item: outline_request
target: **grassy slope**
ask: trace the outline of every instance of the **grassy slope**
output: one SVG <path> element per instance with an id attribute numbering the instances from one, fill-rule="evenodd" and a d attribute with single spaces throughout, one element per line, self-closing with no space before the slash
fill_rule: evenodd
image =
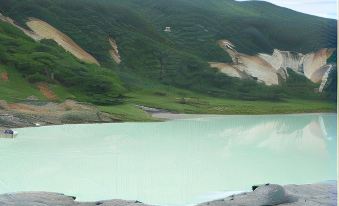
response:
<path id="1" fill-rule="evenodd" d="M 299 113 L 330 112 L 336 112 L 336 104 L 332 102 L 321 101 L 317 100 L 287 99 L 284 101 L 275 102 L 263 101 L 243 101 L 234 99 L 216 98 L 210 97 L 184 90 L 166 87 L 168 88 L 161 88 L 148 90 L 138 91 L 126 94 L 128 98 L 127 102 L 125 104 L 116 106 L 101 106 L 100 109 L 105 112 L 113 114 L 125 121 L 144 121 L 157 120 L 150 117 L 150 115 L 137 108 L 135 104 L 151 107 L 165 109 L 171 112 L 177 113 L 200 114 L 276 114 Z"/>
<path id="2" fill-rule="evenodd" d="M 315 112 L 332 112 L 336 110 L 335 103 L 320 100 L 319 96 L 313 94 L 313 88 L 317 86 L 297 76 L 281 88 L 271 88 L 251 82 L 243 82 L 216 74 L 206 67 L 205 61 L 210 60 L 229 61 L 228 56 L 214 43 L 217 39 L 228 38 L 237 43 L 241 51 L 251 53 L 261 51 L 268 51 L 276 47 L 306 51 L 331 44 L 329 40 L 317 41 L 317 45 L 308 44 L 319 37 L 321 31 L 330 32 L 333 21 L 309 16 L 289 11 L 287 15 L 292 15 L 291 20 L 298 22 L 285 27 L 289 33 L 280 30 L 274 24 L 287 24 L 283 13 L 287 10 L 274 7 L 275 12 L 269 12 L 260 8 L 273 7 L 267 3 L 264 7 L 259 3 L 239 3 L 231 1 L 222 1 L 210 0 L 208 8 L 204 1 L 196 0 L 194 5 L 188 0 L 176 0 L 171 3 L 161 1 L 161 5 L 155 0 L 146 0 L 139 4 L 132 0 L 107 4 L 107 8 L 99 4 L 89 9 L 71 9 L 79 6 L 79 2 L 88 2 L 80 7 L 87 8 L 91 3 L 85 0 L 77 0 L 67 5 L 64 0 L 54 5 L 53 1 L 39 0 L 30 0 L 15 5 L 8 13 L 21 21 L 27 16 L 35 16 L 48 21 L 68 34 L 86 49 L 91 52 L 111 70 L 81 63 L 51 42 L 35 43 L 17 30 L 4 23 L 0 23 L 0 41 L 4 44 L 0 45 L 0 73 L 5 70 L 9 73 L 10 81 L 0 83 L 0 99 L 14 101 L 33 95 L 44 100 L 34 83 L 28 81 L 29 75 L 35 75 L 29 72 L 18 69 L 15 61 L 17 57 L 27 57 L 29 61 L 33 60 L 39 65 L 46 60 L 46 54 L 54 56 L 52 65 L 46 67 L 62 75 L 61 79 L 69 76 L 77 77 L 84 72 L 89 75 L 88 79 L 75 79 L 76 85 L 69 85 L 59 81 L 43 80 L 49 82 L 51 90 L 58 96 L 60 101 L 70 98 L 85 101 L 104 98 L 111 99 L 118 94 L 125 92 L 114 74 L 118 73 L 128 90 L 124 104 L 98 107 L 103 111 L 114 114 L 120 119 L 130 121 L 148 121 L 153 120 L 148 114 L 135 107 L 135 104 L 167 109 L 174 112 L 220 114 L 249 114 Z M 107 34 L 116 37 L 124 62 L 119 66 L 115 65 L 107 55 Z M 89 91 L 83 88 L 85 83 L 93 81 L 87 88 L 102 88 L 99 83 L 103 76 L 111 76 L 109 80 L 114 89 L 95 97 L 95 91 Z M 281 101 L 260 101 L 275 94 L 280 95 Z M 170 25 L 175 30 L 170 34 L 165 34 L 161 31 L 165 25 Z M 159 61 L 162 57 L 166 74 L 159 80 L 161 68 Z M 207 96 L 206 92 L 223 93 L 223 98 Z M 242 31 L 241 26 L 255 28 L 259 33 L 251 31 Z M 311 22 L 315 23 L 301 28 L 296 32 L 298 26 Z M 302 39 L 306 30 L 314 33 Z M 238 100 L 234 98 L 257 99 L 257 101 Z M 287 44 L 284 35 L 289 36 L 291 44 Z M 45 54 L 34 54 L 42 49 Z M 19 1 L 6 0 L 12 4 Z M 201 27 L 209 31 L 207 35 Z M 49 8 L 46 2 L 54 6 Z M 257 10 L 262 10 L 259 17 Z M 280 36 L 272 35 L 281 32 Z M 174 88 L 174 84 L 182 89 Z M 44 69 L 38 74 L 44 74 Z M 269 44 L 262 43 L 267 40 Z M 102 15 L 97 15 L 99 10 Z M 6 4 L 0 5 L 5 8 Z M 5 0 L 0 0 L 4 4 Z"/>
<path id="3" fill-rule="evenodd" d="M 13 102 L 24 99 L 28 97 L 33 95 L 43 100 L 45 99 L 35 86 L 31 84 L 24 79 L 21 74 L 14 69 L 12 68 L 0 65 L 0 74 L 4 72 L 7 72 L 9 79 L 8 81 L 4 81 L 0 80 L 0 98 L 9 102 Z"/>
<path id="4" fill-rule="evenodd" d="M 6 66 L 0 65 L 0 74 L 4 72 L 8 73 L 9 81 L 4 81 L 0 80 L 0 99 L 5 100 L 8 102 L 16 102 L 24 100 L 28 97 L 33 96 L 41 100 L 47 101 L 46 97 L 39 91 L 36 85 L 29 82 L 16 70 L 10 67 Z M 49 89 L 57 96 L 57 100 L 62 102 L 68 99 L 76 99 L 76 96 L 74 95 L 64 87 L 58 84 L 49 84 Z"/>
<path id="5" fill-rule="evenodd" d="M 7 23 L 0 22 L 0 64 L 9 74 L 9 81 L 2 83 L 1 94 L 4 99 L 10 99 L 11 94 L 14 99 L 18 97 L 23 98 L 33 95 L 39 98 L 42 98 L 41 94 L 36 90 L 36 84 L 41 82 L 48 83 L 53 92 L 57 95 L 59 100 L 64 100 L 68 98 L 73 98 L 82 101 L 94 102 L 99 101 L 103 102 L 107 100 L 109 101 L 114 100 L 114 97 L 124 92 L 124 88 L 120 83 L 120 81 L 112 71 L 95 65 L 86 64 L 77 60 L 77 59 L 53 42 L 44 40 L 40 42 L 35 42 L 20 31 Z"/>
<path id="6" fill-rule="evenodd" d="M 113 106 L 98 106 L 101 111 L 113 114 L 118 118 L 124 121 L 155 121 L 151 116 L 135 106 L 137 104 L 158 108 L 166 109 L 173 112 L 182 113 L 220 114 L 260 114 L 283 113 L 318 112 L 332 112 L 336 110 L 336 104 L 321 101 L 301 100 L 287 100 L 283 102 L 251 101 L 243 101 L 228 99 L 213 98 L 184 90 L 177 89 L 169 87 L 161 87 L 157 89 L 134 92 L 126 94 L 128 100 L 124 104 Z M 35 86 L 26 81 L 16 70 L 1 66 L 0 73 L 5 71 L 8 73 L 10 80 L 5 82 L 0 80 L 0 89 L 1 99 L 11 102 L 17 101 L 33 95 L 43 100 L 45 99 Z M 64 88 L 58 85 L 52 85 L 51 88 L 57 95 L 62 100 L 73 96 Z"/>
<path id="7" fill-rule="evenodd" d="M 299 98 L 300 91 L 292 92 L 283 88 L 282 90 L 253 83 L 230 78 L 208 67 L 207 61 L 231 61 L 224 51 L 216 45 L 216 41 L 223 38 L 229 39 L 235 43 L 239 51 L 247 53 L 271 52 L 273 48 L 305 52 L 310 52 L 322 47 L 334 47 L 336 43 L 336 21 L 312 16 L 299 13 L 263 2 L 238 2 L 231 0 L 142 0 L 103 0 L 99 1 L 85 0 L 60 0 L 56 1 L 42 0 L 0 0 L 0 9 L 6 14 L 14 18 L 24 26 L 25 19 L 32 16 L 43 19 L 67 34 L 86 50 L 92 54 L 105 66 L 114 70 L 124 71 L 125 76 L 137 75 L 160 83 L 215 96 L 231 98 L 241 98 L 263 100 L 285 98 Z M 123 62 L 120 66 L 116 65 L 109 56 L 108 51 L 110 47 L 107 39 L 110 35 L 117 41 Z M 307 96 L 313 96 L 313 86 L 309 86 L 305 92 Z M 172 26 L 173 32 L 168 34 L 162 31 L 165 26 Z M 124 82 L 128 88 L 131 82 Z M 143 83 L 137 86 L 143 88 Z"/>
<path id="8" fill-rule="evenodd" d="M 216 60 L 215 58 L 224 56 L 221 51 L 216 48 L 215 41 L 224 38 L 231 40 L 237 46 L 237 50 L 241 52 L 253 54 L 260 52 L 271 52 L 274 48 L 278 48 L 282 50 L 289 50 L 301 52 L 309 52 L 324 47 L 336 47 L 336 21 L 302 14 L 285 8 L 278 7 L 269 3 L 261 1 L 238 2 L 230 0 L 175 0 L 171 1 L 157 0 L 146 0 L 139 4 L 137 0 L 129 0 L 130 6 L 148 16 L 150 21 L 154 23 L 159 31 L 164 28 L 165 25 L 172 26 L 173 31 L 168 37 L 176 46 L 185 49 L 189 52 L 193 52 L 198 56 L 208 60 Z"/>
<path id="9" fill-rule="evenodd" d="M 109 113 L 115 116 L 123 121 L 155 121 L 155 119 L 151 117 L 151 115 L 136 107 L 136 105 L 132 103 L 125 103 L 125 104 L 113 106 L 99 106 L 99 109 L 103 112 Z"/>
<path id="10" fill-rule="evenodd" d="M 164 96 L 155 95 L 154 92 L 144 91 L 145 92 L 132 93 L 128 95 L 130 98 L 130 102 L 147 106 L 167 109 L 170 111 L 181 113 L 222 114 L 261 114 L 284 113 L 331 112 L 336 111 L 336 104 L 334 103 L 314 100 L 309 100 L 291 99 L 279 102 L 257 101 L 243 101 L 231 99 L 224 99 L 208 97 L 190 93 L 184 95 L 182 94 L 168 94 Z M 186 97 L 186 101 L 182 99 Z"/>

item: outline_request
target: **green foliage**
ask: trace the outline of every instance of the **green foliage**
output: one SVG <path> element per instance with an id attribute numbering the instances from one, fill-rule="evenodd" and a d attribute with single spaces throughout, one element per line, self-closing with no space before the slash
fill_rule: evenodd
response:
<path id="1" fill-rule="evenodd" d="M 332 112 L 336 111 L 336 104 L 332 102 L 327 102 L 316 100 L 284 99 L 284 101 L 273 102 L 271 101 L 253 101 L 239 100 L 224 98 L 217 98 L 209 97 L 195 93 L 176 89 L 165 90 L 163 87 L 151 90 L 144 90 L 126 94 L 129 99 L 127 100 L 130 102 L 151 107 L 166 109 L 170 111 L 179 113 L 208 114 L 267 114 L 296 113 L 319 112 Z M 157 95 L 160 91 L 161 95 Z"/>
<path id="2" fill-rule="evenodd" d="M 41 93 L 39 92 L 35 86 L 31 84 L 25 79 L 22 76 L 17 70 L 13 68 L 0 65 L 0 73 L 5 72 L 7 72 L 9 79 L 10 80 L 4 81 L 0 80 L 0 98 L 9 102 L 14 102 L 23 100 L 30 96 L 34 96 L 42 100 L 44 100 L 45 99 Z"/>
<path id="3" fill-rule="evenodd" d="M 262 52 L 270 53 L 275 48 L 306 53 L 325 47 L 336 47 L 336 21 L 303 14 L 260 1 L 239 2 L 231 0 L 100 0 L 57 0 L 0 0 L 0 11 L 13 18 L 24 27 L 28 17 L 34 17 L 44 20 L 68 35 L 83 48 L 94 56 L 104 68 L 93 65 L 84 64 L 65 52 L 52 41 L 46 39 L 37 44 L 9 25 L 1 24 L 0 31 L 0 61 L 7 65 L 12 65 L 26 78 L 32 82 L 45 81 L 56 84 L 61 84 L 83 101 L 89 101 L 99 104 L 115 104 L 121 101 L 117 97 L 125 91 L 123 87 L 133 90 L 147 87 L 153 84 L 184 89 L 216 97 L 249 100 L 258 100 L 281 101 L 286 98 L 323 98 L 314 92 L 315 85 L 304 78 L 291 74 L 291 78 L 280 87 L 276 86 L 269 87 L 251 80 L 242 81 L 227 76 L 208 66 L 207 61 L 230 62 L 230 57 L 215 43 L 221 39 L 228 39 L 236 45 L 238 51 L 250 54 Z M 120 65 L 115 64 L 109 54 L 109 36 L 116 40 L 122 60 Z M 167 25 L 172 27 L 172 33 L 162 32 Z M 124 85 L 120 84 L 119 77 Z"/>
<path id="4" fill-rule="evenodd" d="M 282 87 L 282 88 L 287 96 L 293 96 L 298 97 L 304 99 L 312 99 L 319 98 L 319 96 L 315 91 L 319 86 L 320 85 L 314 83 L 309 80 L 304 76 L 297 73 L 290 69 L 288 69 L 288 76 L 287 81 L 283 82 Z"/>
<path id="5" fill-rule="evenodd" d="M 70 90 L 75 90 L 79 100 L 85 100 L 91 102 L 101 102 L 102 99 L 114 101 L 115 98 L 125 91 L 121 85 L 120 81 L 112 71 L 95 65 L 86 64 L 77 60 L 71 54 L 67 53 L 53 42 L 45 40 L 39 43 L 32 40 L 27 37 L 20 31 L 6 23 L 0 22 L 0 29 L 2 32 L 0 36 L 0 62 L 13 68 L 20 72 L 25 79 L 31 83 L 43 82 L 47 82 L 55 84 L 60 84 Z M 93 99 L 94 94 L 97 99 Z"/>
<path id="6" fill-rule="evenodd" d="M 329 59 L 328 60 L 329 63 L 336 64 L 337 62 L 337 51 L 336 49 L 334 53 L 333 51 L 333 53 Z"/>
<path id="7" fill-rule="evenodd" d="M 136 107 L 135 105 L 131 104 L 120 104 L 122 105 L 108 106 L 100 106 L 99 109 L 103 112 L 105 112 L 111 114 L 120 119 L 126 121 L 152 121 L 156 120 L 154 119 L 146 112 Z"/>
<path id="8" fill-rule="evenodd" d="M 36 74 L 29 75 L 27 76 L 27 80 L 31 83 L 43 82 L 46 81 L 46 77 L 44 76 L 39 73 L 34 73 Z"/>
<path id="9" fill-rule="evenodd" d="M 337 81 L 338 83 L 337 76 L 337 68 L 333 70 L 332 70 L 329 76 L 327 83 L 325 86 L 324 91 L 325 98 L 326 97 L 331 100 L 335 102 L 337 101 Z"/>

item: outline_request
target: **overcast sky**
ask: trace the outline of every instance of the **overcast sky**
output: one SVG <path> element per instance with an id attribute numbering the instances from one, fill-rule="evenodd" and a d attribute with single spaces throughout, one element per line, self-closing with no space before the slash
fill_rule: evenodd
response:
<path id="1" fill-rule="evenodd" d="M 337 19 L 337 0 L 264 0 L 280 6 L 289 8 L 297 11 L 314 15 L 324 17 Z M 245 0 L 238 0 L 241 1 L 247 1 Z"/>

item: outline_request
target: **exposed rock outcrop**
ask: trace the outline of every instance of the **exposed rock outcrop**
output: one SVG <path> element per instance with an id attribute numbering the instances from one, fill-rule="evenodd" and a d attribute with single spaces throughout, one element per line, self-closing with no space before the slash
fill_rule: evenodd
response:
<path id="1" fill-rule="evenodd" d="M 115 40 L 111 38 L 108 39 L 110 44 L 112 48 L 110 51 L 109 51 L 112 58 L 117 64 L 120 64 L 121 63 L 121 59 L 118 48 L 117 44 Z"/>
<path id="2" fill-rule="evenodd" d="M 260 53 L 260 54 L 252 56 L 240 53 L 235 50 L 235 46 L 228 40 L 221 40 L 217 43 L 229 54 L 232 59 L 233 63 L 226 63 L 210 62 L 210 66 L 218 69 L 222 72 L 230 76 L 243 79 L 248 77 L 252 77 L 268 85 L 278 85 L 281 80 L 286 80 L 288 77 L 287 69 L 289 68 L 298 73 L 305 76 L 313 82 L 317 83 L 321 83 L 325 80 L 324 76 L 330 72 L 328 71 L 334 67 L 327 64 L 327 60 L 333 53 L 336 49 L 331 49 L 323 48 L 316 52 L 305 54 L 287 51 L 282 51 L 275 49 L 272 55 Z"/>
<path id="3" fill-rule="evenodd" d="M 79 59 L 85 62 L 99 65 L 98 61 L 91 55 L 87 52 L 84 50 L 69 37 L 46 22 L 43 21 L 35 18 L 30 18 L 26 23 L 29 28 L 37 35 L 39 36 L 43 39 L 51 39 L 58 43 L 59 45 Z"/>
<path id="4" fill-rule="evenodd" d="M 330 74 L 333 70 L 337 69 L 336 66 L 337 65 L 329 65 L 328 67 L 322 70 L 319 71 L 324 71 L 323 76 L 322 74 L 321 84 L 319 88 L 319 92 L 323 92 L 324 89 L 327 85 L 330 75 Z"/>
<path id="5" fill-rule="evenodd" d="M 69 37 L 46 22 L 43 21 L 36 18 L 30 18 L 26 23 L 31 30 L 26 29 L 16 24 L 14 20 L 9 17 L 7 17 L 0 13 L 0 21 L 6 22 L 19 29 L 34 40 L 39 41 L 43 39 L 52 39 L 67 51 L 74 55 L 77 58 L 85 62 L 94 64 L 99 65 L 99 62 L 90 54 L 83 49 L 77 44 Z"/>
<path id="6" fill-rule="evenodd" d="M 15 21 L 9 17 L 4 16 L 1 12 L 0 15 L 0 21 L 6 22 L 17 28 L 36 41 L 38 41 L 42 39 L 43 38 L 33 32 L 29 30 L 22 27 L 15 23 Z"/>
<path id="7" fill-rule="evenodd" d="M 217 68 L 223 73 L 227 74 L 228 76 L 240 78 L 244 78 L 246 77 L 242 75 L 243 73 L 237 67 L 233 67 L 231 64 L 216 62 L 210 62 L 210 66 L 213 68 Z"/>
<path id="8" fill-rule="evenodd" d="M 256 187 L 254 191 L 230 196 L 223 199 L 213 201 L 200 204 L 197 206 L 271 206 L 276 205 L 287 206 L 335 206 L 337 202 L 337 192 L 335 184 L 325 184 L 303 185 L 291 185 L 283 186 L 271 184 L 271 185 L 267 184 Z M 138 201 L 112 200 L 92 202 L 81 202 L 75 201 L 76 197 L 68 196 L 59 193 L 37 192 L 23 192 L 25 193 L 4 194 L 0 196 L 0 206 L 35 206 L 39 205 L 48 206 L 93 206 L 97 205 L 108 206 L 147 206 L 147 205 Z"/>

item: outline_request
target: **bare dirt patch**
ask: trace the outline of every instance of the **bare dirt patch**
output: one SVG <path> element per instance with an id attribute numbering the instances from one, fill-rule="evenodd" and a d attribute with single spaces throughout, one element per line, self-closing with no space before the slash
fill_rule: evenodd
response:
<path id="1" fill-rule="evenodd" d="M 29 28 L 36 34 L 40 36 L 45 39 L 51 39 L 58 43 L 59 45 L 79 59 L 85 62 L 99 65 L 99 62 L 90 54 L 83 49 L 68 36 L 52 26 L 46 22 L 43 21 L 35 18 L 30 18 L 28 22 L 26 23 Z"/>
<path id="2" fill-rule="evenodd" d="M 240 78 L 242 79 L 243 78 L 241 74 L 238 69 L 232 66 L 231 64 L 218 62 L 209 62 L 210 66 L 210 67 L 215 68 L 216 68 L 221 72 L 227 74 L 228 76 Z"/>
<path id="3" fill-rule="evenodd" d="M 58 98 L 54 93 L 54 92 L 49 89 L 48 84 L 44 83 L 39 83 L 37 86 L 40 92 L 49 100 L 57 100 Z"/>
<path id="4" fill-rule="evenodd" d="M 4 16 L 1 12 L 0 14 L 0 21 L 6 22 L 19 29 L 23 32 L 28 36 L 32 38 L 33 40 L 37 41 L 41 40 L 41 37 L 37 35 L 33 32 L 20 26 L 12 19 L 6 16 Z"/>
<path id="5" fill-rule="evenodd" d="M 1 76 L 1 80 L 4 81 L 8 81 L 9 79 L 8 73 L 6 72 L 2 72 L 0 76 Z"/>

